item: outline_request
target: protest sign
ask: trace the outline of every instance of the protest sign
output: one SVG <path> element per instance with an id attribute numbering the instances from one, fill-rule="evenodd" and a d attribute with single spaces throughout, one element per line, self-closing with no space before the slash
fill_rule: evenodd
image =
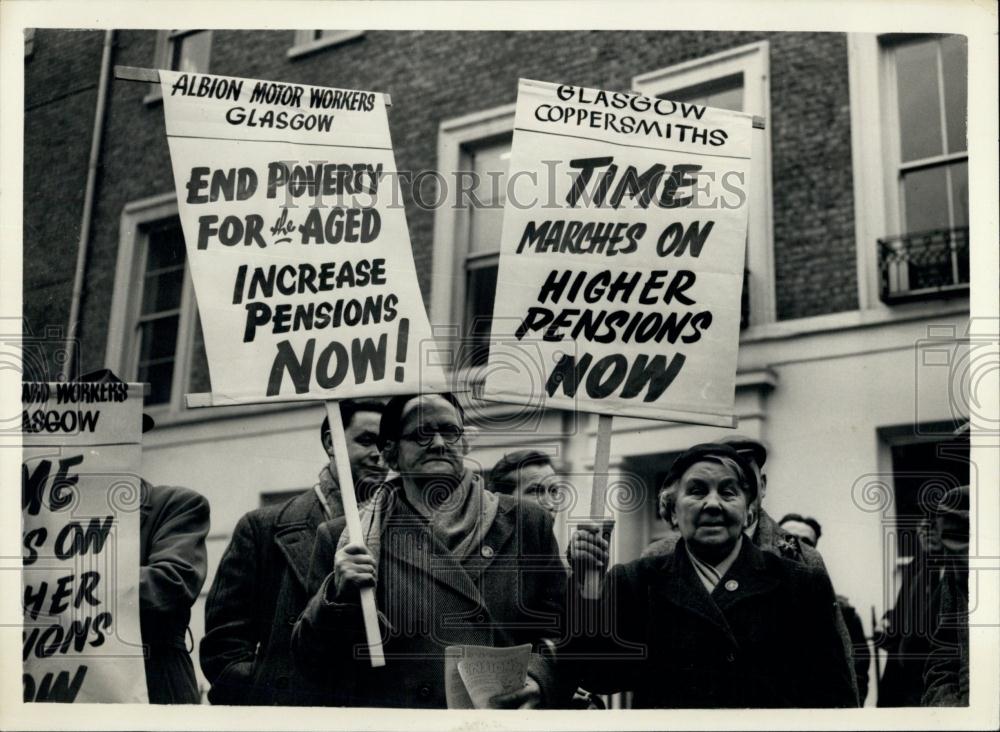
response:
<path id="1" fill-rule="evenodd" d="M 25 383 L 22 388 L 22 491 L 23 701 L 78 702 L 146 702 L 147 694 L 139 623 L 140 443 L 143 393 L 141 384 L 55 383 Z"/>
<path id="2" fill-rule="evenodd" d="M 445 667 L 445 682 L 448 707 L 452 709 L 488 709 L 490 699 L 495 696 L 519 690 L 524 686 L 528 664 L 531 654 L 531 644 L 503 648 L 472 645 L 450 646 L 446 648 Z"/>
<path id="3" fill-rule="evenodd" d="M 214 404 L 378 396 L 445 388 L 442 370 L 421 363 L 421 346 L 431 342 L 431 333 L 418 284 L 403 207 L 394 197 L 391 183 L 396 173 L 383 95 L 375 93 L 160 70 L 167 134 L 187 252 L 203 330 Z"/>
<path id="4" fill-rule="evenodd" d="M 746 232 L 752 116 L 636 95 L 520 80 L 500 253 L 492 342 L 506 348 L 519 345 L 523 357 L 489 364 L 482 396 L 492 400 L 560 407 L 604 414 L 732 426 Z"/>

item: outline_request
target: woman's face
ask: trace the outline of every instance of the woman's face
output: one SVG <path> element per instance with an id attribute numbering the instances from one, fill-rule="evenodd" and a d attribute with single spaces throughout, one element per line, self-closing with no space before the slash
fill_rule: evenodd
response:
<path id="1" fill-rule="evenodd" d="M 701 461 L 689 467 L 680 478 L 674 510 L 674 519 L 683 538 L 695 554 L 709 558 L 724 558 L 732 549 L 746 525 L 748 504 L 738 476 L 728 466 L 712 461 Z"/>

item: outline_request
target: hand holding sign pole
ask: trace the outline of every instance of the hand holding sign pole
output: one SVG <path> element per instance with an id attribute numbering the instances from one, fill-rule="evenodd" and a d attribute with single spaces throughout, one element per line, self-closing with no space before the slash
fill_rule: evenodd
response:
<path id="1" fill-rule="evenodd" d="M 364 543 L 364 536 L 357 504 L 354 482 L 348 455 L 345 431 L 339 402 L 330 400 L 325 403 L 331 431 L 331 436 L 335 462 L 348 533 L 353 543 Z M 366 636 L 372 668 L 385 666 L 385 661 L 378 619 L 374 588 L 366 587 L 360 590 L 360 598 Z"/>

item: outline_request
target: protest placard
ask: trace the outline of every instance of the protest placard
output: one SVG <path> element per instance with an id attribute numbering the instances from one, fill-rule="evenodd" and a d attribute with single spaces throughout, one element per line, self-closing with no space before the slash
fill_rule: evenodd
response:
<path id="1" fill-rule="evenodd" d="M 143 702 L 148 701 L 139 621 L 140 447 L 143 390 L 140 384 L 62 383 L 24 383 L 22 390 L 22 497 L 23 701 L 76 702 Z"/>
<path id="2" fill-rule="evenodd" d="M 493 344 L 520 346 L 522 357 L 489 364 L 483 394 L 486 399 L 568 408 L 604 414 L 732 426 L 745 247 L 752 116 L 620 92 L 610 92 L 522 79 L 519 85 L 508 192 L 503 221 L 496 300 L 493 316 Z"/>
<path id="3" fill-rule="evenodd" d="M 391 183 L 396 173 L 383 94 L 160 70 L 160 77 L 169 145 L 186 248 L 203 330 L 214 404 L 392 395 L 445 386 L 441 368 L 421 364 L 421 347 L 431 342 L 431 332 L 417 280 L 403 206 L 394 196 Z"/>

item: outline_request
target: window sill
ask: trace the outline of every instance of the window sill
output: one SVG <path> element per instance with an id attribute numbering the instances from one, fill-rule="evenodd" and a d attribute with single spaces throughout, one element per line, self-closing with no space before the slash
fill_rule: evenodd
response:
<path id="1" fill-rule="evenodd" d="M 741 333 L 740 341 L 741 345 L 824 333 L 850 330 L 905 322 L 949 315 L 968 313 L 970 307 L 969 298 L 965 296 L 943 301 L 939 299 L 889 306 L 882 306 L 865 310 L 854 310 L 756 325 L 752 325 Z"/>
<path id="2" fill-rule="evenodd" d="M 354 30 L 350 31 L 344 31 L 336 35 L 319 39 L 303 44 L 295 45 L 287 50 L 286 56 L 289 60 L 293 60 L 307 56 L 322 50 L 354 40 L 362 37 L 366 34 L 364 30 Z"/>

